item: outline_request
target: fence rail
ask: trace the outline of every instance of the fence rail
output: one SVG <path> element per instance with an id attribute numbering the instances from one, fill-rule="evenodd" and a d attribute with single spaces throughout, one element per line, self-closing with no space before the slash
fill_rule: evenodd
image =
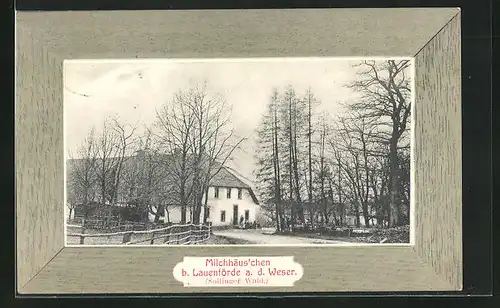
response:
<path id="1" fill-rule="evenodd" d="M 80 238 L 79 244 L 85 244 L 85 238 L 102 238 L 121 237 L 121 244 L 130 245 L 145 243 L 149 242 L 150 245 L 155 244 L 161 244 L 166 245 L 173 244 L 190 245 L 205 242 L 211 237 L 211 226 L 202 224 L 198 225 L 193 224 L 173 225 L 167 227 L 149 230 L 134 230 L 106 233 L 85 233 L 86 229 L 84 226 L 68 224 L 67 228 L 78 228 L 83 230 L 79 233 L 67 233 L 67 237 L 76 237 Z M 148 237 L 143 237 L 132 240 L 134 235 L 137 236 L 144 236 L 151 235 Z"/>
<path id="2" fill-rule="evenodd" d="M 87 228 L 104 232 L 128 231 L 132 231 L 149 230 L 157 226 L 151 223 L 144 223 L 133 221 L 122 221 L 114 219 L 89 219 L 77 218 L 67 222 L 72 224 L 71 225 L 66 225 L 76 227 L 84 225 Z"/>

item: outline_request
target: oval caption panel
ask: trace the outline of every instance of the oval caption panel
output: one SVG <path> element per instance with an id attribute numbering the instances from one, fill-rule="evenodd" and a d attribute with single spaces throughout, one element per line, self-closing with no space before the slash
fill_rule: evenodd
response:
<path id="1" fill-rule="evenodd" d="M 282 287 L 291 286 L 303 276 L 303 269 L 302 265 L 294 261 L 294 256 L 283 256 L 281 257 L 184 257 L 183 261 L 177 264 L 173 270 L 173 275 L 175 279 L 183 283 L 185 287 L 235 287 L 239 286 L 246 287 Z"/>

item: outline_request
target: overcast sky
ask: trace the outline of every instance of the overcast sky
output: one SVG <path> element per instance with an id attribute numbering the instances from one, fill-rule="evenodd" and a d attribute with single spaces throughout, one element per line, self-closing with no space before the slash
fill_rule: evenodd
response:
<path id="1" fill-rule="evenodd" d="M 168 102 L 175 92 L 197 84 L 206 79 L 211 92 L 220 92 L 232 107 L 232 120 L 236 133 L 241 136 L 255 136 L 255 132 L 274 86 L 282 91 L 287 85 L 292 85 L 300 96 L 310 86 L 315 96 L 321 103 L 319 108 L 334 116 L 342 112 L 339 103 L 354 99 L 355 95 L 345 86 L 356 78 L 356 70 L 352 66 L 356 61 L 341 58 L 333 59 L 257 59 L 209 60 L 115 60 L 111 61 L 97 60 L 69 60 L 64 63 L 64 85 L 65 135 L 66 149 L 73 152 L 82 142 L 92 127 L 100 129 L 105 118 L 116 115 L 122 122 L 141 125 L 155 122 L 155 110 Z M 242 175 L 253 180 L 254 163 L 253 159 L 255 147 L 253 141 L 249 141 L 235 157 L 232 167 L 240 171 Z"/>

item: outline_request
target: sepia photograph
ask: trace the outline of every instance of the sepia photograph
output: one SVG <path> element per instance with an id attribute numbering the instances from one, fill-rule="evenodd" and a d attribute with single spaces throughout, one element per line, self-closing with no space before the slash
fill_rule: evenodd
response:
<path id="1" fill-rule="evenodd" d="M 411 201 L 412 163 L 412 112 L 414 96 L 414 62 L 412 58 L 293 58 L 70 60 L 64 60 L 65 226 L 66 246 L 217 245 L 269 245 L 274 246 L 410 244 L 413 206 Z"/>

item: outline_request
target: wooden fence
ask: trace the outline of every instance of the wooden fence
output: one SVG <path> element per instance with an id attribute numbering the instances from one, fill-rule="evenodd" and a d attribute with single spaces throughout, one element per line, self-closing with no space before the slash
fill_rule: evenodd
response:
<path id="1" fill-rule="evenodd" d="M 82 228 L 82 224 L 85 228 L 107 232 L 130 231 L 140 231 L 153 229 L 159 226 L 152 223 L 144 223 L 133 221 L 124 221 L 101 219 L 86 219 L 88 220 L 80 219 L 75 219 L 68 222 L 69 226 Z"/>
<path id="2" fill-rule="evenodd" d="M 153 245 L 153 243 L 167 245 L 171 244 L 190 245 L 202 243 L 208 240 L 211 235 L 211 226 L 202 224 L 198 225 L 190 224 L 185 224 L 183 225 L 173 225 L 163 228 L 148 230 L 134 230 L 106 233 L 99 233 L 95 234 L 91 233 L 85 233 L 85 227 L 77 225 L 67 225 L 67 228 L 79 228 L 83 231 L 79 233 L 68 233 L 67 237 L 77 237 L 80 239 L 79 244 L 85 244 L 85 238 L 108 238 L 117 237 L 121 238 L 121 243 L 126 245 L 145 244 Z M 135 235 L 137 238 L 133 239 Z"/>

